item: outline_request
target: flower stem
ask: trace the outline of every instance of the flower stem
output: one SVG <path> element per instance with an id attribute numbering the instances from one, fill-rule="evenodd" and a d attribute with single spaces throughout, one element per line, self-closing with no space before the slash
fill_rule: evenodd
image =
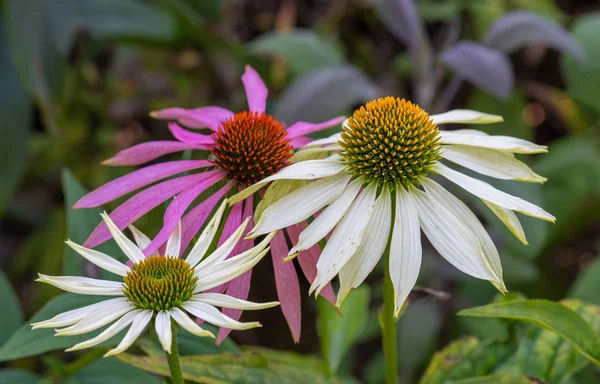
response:
<path id="1" fill-rule="evenodd" d="M 179 355 L 177 340 L 177 331 L 176 327 L 172 324 L 172 337 L 171 354 L 165 352 L 168 364 L 171 374 L 171 380 L 172 384 L 184 384 L 180 362 Z"/>
<path id="2" fill-rule="evenodd" d="M 386 384 L 398 384 L 397 352 L 397 341 L 396 320 L 394 316 L 395 305 L 394 288 L 389 269 L 389 265 L 391 242 L 391 232 L 385 252 L 384 269 L 384 303 L 383 318 L 381 322 L 383 343 L 383 348 L 385 363 L 385 372 Z M 392 216 L 394 216 L 395 210 L 395 205 L 392 208 Z M 393 205 L 396 201 L 392 198 Z M 392 223 L 395 222 L 393 218 Z"/>

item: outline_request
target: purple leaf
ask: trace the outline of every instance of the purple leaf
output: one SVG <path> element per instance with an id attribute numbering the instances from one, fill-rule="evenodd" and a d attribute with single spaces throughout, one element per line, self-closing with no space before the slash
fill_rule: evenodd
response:
<path id="1" fill-rule="evenodd" d="M 485 91 L 503 100 L 508 98 L 512 90 L 514 79 L 511 63 L 503 54 L 496 50 L 482 45 L 478 43 L 467 41 L 462 41 L 440 54 L 440 60 L 447 66 L 456 72 L 456 74 Z"/>
<path id="2" fill-rule="evenodd" d="M 582 62 L 586 60 L 586 56 L 583 49 L 579 43 L 573 38 L 569 32 L 559 25 L 529 12 L 521 11 L 515 11 L 505 15 L 497 21 L 489 28 L 484 37 L 483 42 L 489 46 L 505 53 L 511 53 L 518 49 L 533 43 L 543 43 Z"/>
<path id="3" fill-rule="evenodd" d="M 424 30 L 422 22 L 413 0 L 374 0 L 374 9 L 380 19 L 393 34 L 409 48 L 414 48 L 420 38 L 420 36 L 424 34 Z"/>

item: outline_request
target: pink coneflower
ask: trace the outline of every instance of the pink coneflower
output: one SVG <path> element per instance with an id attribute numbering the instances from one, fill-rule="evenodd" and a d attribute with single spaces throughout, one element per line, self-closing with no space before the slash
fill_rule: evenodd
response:
<path id="1" fill-rule="evenodd" d="M 321 123 L 297 122 L 286 129 L 283 124 L 265 112 L 268 90 L 257 72 L 247 65 L 242 78 L 250 110 L 234 113 L 224 108 L 213 106 L 187 110 L 179 108 L 170 108 L 150 113 L 154 118 L 178 121 L 169 123 L 169 129 L 178 141 L 158 141 L 143 143 L 121 151 L 102 164 L 114 166 L 129 166 L 143 164 L 167 154 L 188 150 L 208 150 L 212 155 L 211 160 L 183 160 L 164 162 L 142 168 L 108 183 L 83 197 L 75 204 L 75 208 L 89 208 L 99 206 L 142 188 L 146 188 L 132 196 L 113 211 L 110 216 L 119 229 L 123 229 L 168 199 L 174 198 L 166 210 L 162 229 L 143 251 L 147 257 L 164 245 L 181 219 L 183 230 L 181 249 L 185 249 L 213 210 L 232 188 L 243 189 L 280 170 L 289 163 L 293 150 L 311 141 L 307 134 L 323 130 L 341 123 L 343 116 Z M 289 251 L 286 234 L 293 243 L 308 224 L 304 222 L 277 233 L 270 243 L 277 292 L 283 313 L 295 341 L 299 342 L 301 327 L 300 296 L 299 281 L 293 264 L 281 262 Z M 249 197 L 233 206 L 224 226 L 221 243 L 242 223 L 244 217 L 254 217 L 253 196 Z M 316 245 L 302 253 L 298 259 L 301 269 L 311 284 L 316 276 L 316 265 L 321 249 Z M 242 276 L 219 288 L 221 292 L 243 299 L 247 298 L 250 286 L 251 269 Z M 85 242 L 85 246 L 94 247 L 110 239 L 111 235 L 106 225 L 102 222 Z M 202 193 L 217 183 L 223 184 L 220 189 L 200 203 L 189 209 Z M 239 253 L 253 246 L 252 239 L 239 242 L 234 253 Z M 183 129 L 180 124 L 192 129 L 209 128 L 214 133 L 207 135 Z M 333 290 L 329 286 L 321 293 L 328 301 L 335 302 Z M 241 314 L 241 310 L 223 309 L 225 314 L 237 320 Z M 221 328 L 217 341 L 221 342 L 231 330 Z M 251 220 L 246 230 L 251 230 L 253 225 Z"/>

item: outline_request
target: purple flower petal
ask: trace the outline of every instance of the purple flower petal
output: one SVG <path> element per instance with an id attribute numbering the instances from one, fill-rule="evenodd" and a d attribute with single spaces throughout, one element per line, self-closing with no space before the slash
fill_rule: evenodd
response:
<path id="1" fill-rule="evenodd" d="M 183 190 L 192 186 L 219 171 L 210 171 L 197 174 L 180 177 L 176 179 L 165 181 L 150 187 L 130 198 L 114 210 L 109 216 L 117 226 L 121 230 L 169 198 L 172 197 Z M 100 223 L 91 234 L 84 244 L 85 247 L 92 248 L 97 246 L 112 238 L 105 223 Z"/>
<path id="2" fill-rule="evenodd" d="M 314 246 L 306 250 L 300 252 L 297 258 L 304 275 L 310 284 L 312 284 L 317 274 L 317 269 L 316 265 L 321 254 L 321 250 L 318 244 L 315 244 Z M 298 242 L 300 234 L 308 225 L 306 221 L 296 224 L 285 229 L 288 234 L 292 244 L 296 244 Z M 319 294 L 332 304 L 335 305 L 336 301 L 335 295 L 330 282 Z"/>
<path id="3" fill-rule="evenodd" d="M 127 166 L 140 165 L 167 154 L 192 149 L 206 149 L 205 145 L 185 143 L 178 141 L 153 141 L 136 145 L 119 152 L 114 156 L 102 162 L 103 165 L 114 166 Z"/>
<path id="4" fill-rule="evenodd" d="M 305 122 L 301 121 L 294 124 L 287 129 L 288 137 L 293 138 L 300 136 L 309 134 L 315 132 L 321 131 L 339 124 L 342 123 L 345 118 L 344 116 L 340 116 L 321 123 L 313 123 Z"/>
<path id="5" fill-rule="evenodd" d="M 114 180 L 83 196 L 74 206 L 74 208 L 87 208 L 96 207 L 120 197 L 137 189 L 157 181 L 182 172 L 214 165 L 210 160 L 180 160 L 148 166 L 135 171 Z"/>
<path id="6" fill-rule="evenodd" d="M 290 143 L 294 149 L 300 148 L 304 146 L 313 141 L 314 140 L 309 137 L 305 136 L 299 136 L 290 140 Z"/>
<path id="7" fill-rule="evenodd" d="M 246 64 L 245 72 L 242 76 L 242 79 L 244 86 L 250 111 L 257 112 L 265 112 L 268 93 L 268 89 L 257 72 L 253 68 Z"/>
<path id="8" fill-rule="evenodd" d="M 214 131 L 216 131 L 222 122 L 234 116 L 233 112 L 225 108 L 214 106 L 210 106 L 200 108 L 187 110 L 182 108 L 169 108 L 156 111 L 150 113 L 151 116 L 158 119 L 175 120 L 181 124 L 190 128 L 202 128 L 207 127 Z"/>
<path id="9" fill-rule="evenodd" d="M 299 282 L 293 262 L 283 262 L 283 258 L 287 256 L 289 249 L 283 232 L 279 231 L 271 241 L 271 253 L 275 278 L 277 294 L 281 309 L 290 329 L 295 343 L 299 343 L 301 332 L 301 312 L 300 291 Z"/>
<path id="10" fill-rule="evenodd" d="M 189 211 L 182 219 L 182 243 L 181 248 L 186 249 L 195 235 L 199 232 L 207 218 L 214 208 L 231 188 L 235 183 L 234 181 L 230 181 L 224 186 L 204 201 Z"/>
<path id="11" fill-rule="evenodd" d="M 175 138 L 182 142 L 192 144 L 211 145 L 215 143 L 211 135 L 205 135 L 197 133 L 190 132 L 184 129 L 176 123 L 173 122 L 168 124 L 169 129 Z"/>
<path id="12" fill-rule="evenodd" d="M 197 197 L 209 187 L 225 177 L 224 171 L 208 171 L 213 173 L 211 176 L 206 178 L 192 187 L 185 190 L 175 197 L 166 210 L 163 221 L 163 226 L 159 232 L 150 243 L 143 251 L 145 256 L 150 255 L 169 239 L 183 215 L 188 208 Z M 172 256 L 181 256 L 179 255 L 169 255 Z"/>

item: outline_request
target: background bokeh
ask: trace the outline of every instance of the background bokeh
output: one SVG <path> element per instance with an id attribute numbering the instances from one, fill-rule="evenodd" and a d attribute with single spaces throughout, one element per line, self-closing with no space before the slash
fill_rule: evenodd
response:
<path id="1" fill-rule="evenodd" d="M 600 2 L 593 0 L 416 0 L 418 14 L 407 14 L 387 0 L 375 6 L 366 0 L 6 0 L 1 2 L 0 41 L 0 269 L 0 308 L 13 311 L 0 318 L 0 344 L 59 291 L 52 287 L 34 283 L 36 273 L 96 273 L 84 264 L 75 264 L 62 242 L 68 237 L 81 243 L 98 222 L 97 211 L 74 211 L 69 207 L 81 195 L 132 169 L 104 167 L 99 162 L 136 143 L 170 137 L 166 123 L 149 118 L 149 111 L 172 106 L 189 108 L 216 104 L 235 111 L 246 107 L 240 76 L 246 63 L 256 68 L 270 88 L 268 111 L 283 122 L 317 121 L 352 112 L 355 106 L 381 95 L 394 95 L 414 100 L 433 112 L 456 108 L 470 108 L 504 116 L 505 123 L 477 128 L 493 133 L 520 137 L 549 146 L 551 152 L 526 159 L 535 171 L 549 179 L 544 186 L 509 182 L 493 184 L 537 203 L 557 217 L 556 225 L 522 217 L 530 246 L 524 247 L 473 197 L 454 191 L 479 214 L 499 248 L 509 289 L 533 298 L 560 299 L 571 296 L 600 306 L 600 141 Z M 412 383 L 422 372 L 433 353 L 461 334 L 489 335 L 486 325 L 454 316 L 459 309 L 487 303 L 497 294 L 489 283 L 466 277 L 449 265 L 427 243 L 419 285 L 436 291 L 417 289 L 399 325 L 401 380 Z M 368 278 L 370 289 L 361 300 L 371 302 L 369 315 L 347 313 L 362 320 L 350 326 L 357 342 L 341 362 L 340 370 L 369 383 L 381 382 L 383 373 L 377 314 L 381 301 L 381 269 Z M 231 333 L 235 342 L 318 354 L 317 301 L 303 296 L 303 331 L 301 343 L 294 345 L 279 309 L 244 314 L 244 319 L 260 319 L 263 329 Z M 505 35 L 492 42 L 489 27 L 511 11 L 527 11 L 554 26 L 549 29 L 518 31 L 517 37 Z M 253 277 L 251 299 L 261 301 L 276 299 L 270 263 L 261 263 Z M 146 233 L 156 233 L 162 223 L 163 206 L 137 222 Z M 40 371 L 48 358 L 69 359 L 60 351 L 42 360 L 32 356 L 9 364 Z M 596 383 L 600 378 L 591 367 L 576 376 L 573 383 Z M 429 54 L 422 54 L 423 43 L 416 34 L 421 22 L 430 41 Z M 471 41 L 459 50 L 451 51 L 459 41 Z M 308 292 L 308 282 L 301 281 L 303 291 Z"/>

